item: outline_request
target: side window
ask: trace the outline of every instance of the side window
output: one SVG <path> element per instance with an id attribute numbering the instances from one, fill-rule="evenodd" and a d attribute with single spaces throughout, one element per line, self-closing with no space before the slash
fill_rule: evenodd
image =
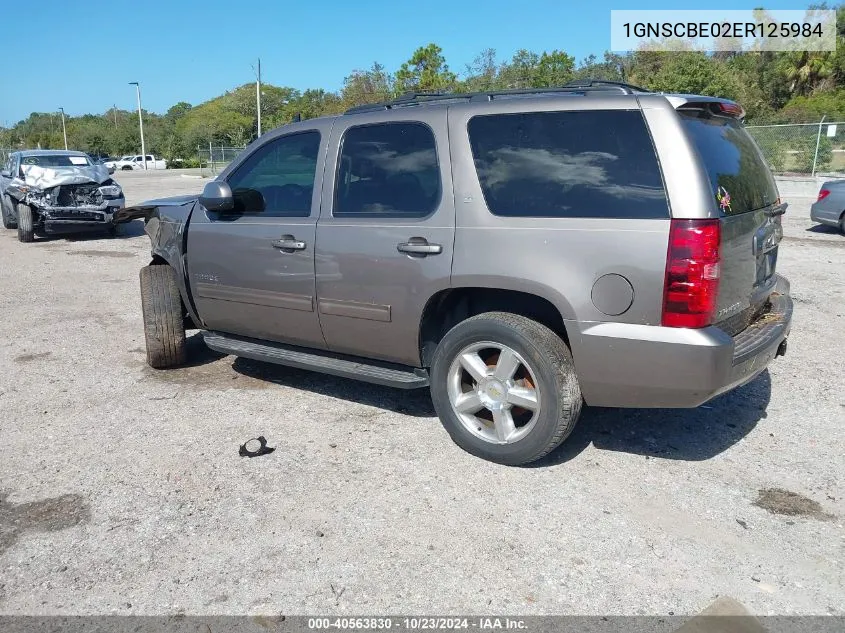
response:
<path id="1" fill-rule="evenodd" d="M 154 159 L 152 155 L 147 155 L 146 157 L 146 161 L 148 162 L 152 162 Z"/>
<path id="2" fill-rule="evenodd" d="M 536 217 L 665 218 L 669 216 L 669 209 L 655 152 L 642 115 L 638 110 L 607 110 L 603 111 L 571 111 L 475 116 L 468 122 L 468 132 L 476 169 L 486 203 L 491 213 L 501 216 Z"/>
<path id="3" fill-rule="evenodd" d="M 395 122 L 352 127 L 344 134 L 339 157 L 333 213 L 334 217 L 390 217 L 419 218 L 427 216 L 437 208 L 441 197 L 441 182 L 434 136 L 428 125 L 412 122 Z"/>
<path id="4" fill-rule="evenodd" d="M 235 212 L 248 215 L 259 215 L 265 217 L 307 217 L 311 215 L 312 197 L 319 152 L 320 134 L 317 130 L 277 138 L 264 144 L 249 156 L 228 179 L 234 198 Z"/>

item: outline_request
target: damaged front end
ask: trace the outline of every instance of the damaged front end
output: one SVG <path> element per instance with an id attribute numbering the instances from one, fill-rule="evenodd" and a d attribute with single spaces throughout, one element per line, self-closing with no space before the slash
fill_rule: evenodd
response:
<path id="1" fill-rule="evenodd" d="M 30 206 L 36 215 L 39 227 L 47 233 L 55 233 L 101 227 L 108 228 L 115 225 L 115 213 L 124 207 L 125 199 L 121 187 L 109 177 L 107 169 L 100 165 L 68 169 L 33 166 L 22 166 L 23 178 L 9 185 L 9 191 L 20 201 Z"/>

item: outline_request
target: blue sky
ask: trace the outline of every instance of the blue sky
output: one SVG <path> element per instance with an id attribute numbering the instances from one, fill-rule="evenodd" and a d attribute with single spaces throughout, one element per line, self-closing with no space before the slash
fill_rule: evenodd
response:
<path id="1" fill-rule="evenodd" d="M 255 78 L 251 66 L 260 55 L 264 82 L 299 88 L 338 89 L 350 71 L 380 62 L 393 72 L 419 46 L 434 42 L 441 46 L 452 70 L 460 73 L 483 48 L 495 47 L 500 59 L 507 59 L 520 47 L 536 51 L 562 49 L 580 60 L 592 52 L 599 56 L 610 46 L 610 9 L 666 9 L 686 6 L 677 2 L 596 1 L 581 3 L 540 0 L 428 0 L 287 2 L 267 0 L 206 0 L 198 3 L 175 0 L 116 0 L 104 3 L 55 1 L 40 4 L 22 1 L 4 3 L 3 24 L 23 26 L 4 29 L 3 48 L 7 65 L 0 77 L 0 125 L 9 126 L 35 111 L 48 112 L 63 107 L 68 114 L 101 113 L 115 105 L 123 109 L 135 109 L 135 91 L 128 81 L 141 81 L 144 109 L 161 113 L 179 100 L 197 104 Z M 768 9 L 802 9 L 809 3 L 779 0 L 765 4 Z M 707 9 L 753 8 L 722 0 L 711 0 Z"/>

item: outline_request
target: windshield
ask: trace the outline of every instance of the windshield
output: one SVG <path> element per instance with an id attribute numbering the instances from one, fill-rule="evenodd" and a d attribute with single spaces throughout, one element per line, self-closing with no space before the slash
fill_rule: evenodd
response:
<path id="1" fill-rule="evenodd" d="M 21 160 L 21 166 L 31 165 L 50 168 L 63 167 L 86 166 L 91 165 L 91 161 L 86 156 L 64 155 L 47 155 L 24 156 Z"/>
<path id="2" fill-rule="evenodd" d="M 720 116 L 715 116 L 703 110 L 680 111 L 681 118 L 697 149 L 711 182 L 713 194 L 723 215 L 735 215 L 757 210 L 776 203 L 778 196 L 774 179 L 756 144 L 737 119 Z"/>

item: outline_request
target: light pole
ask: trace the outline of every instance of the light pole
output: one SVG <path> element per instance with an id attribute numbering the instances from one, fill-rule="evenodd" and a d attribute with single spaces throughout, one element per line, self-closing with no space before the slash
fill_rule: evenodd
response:
<path id="1" fill-rule="evenodd" d="M 147 169 L 147 165 L 145 147 L 141 102 L 140 89 L 139 82 L 129 82 L 129 85 L 135 85 L 136 87 L 138 109 L 140 133 L 141 139 L 142 159 L 145 171 Z"/>
<path id="2" fill-rule="evenodd" d="M 257 122 L 257 137 L 260 137 L 262 133 L 261 114 L 261 65 L 260 58 L 258 58 L 258 64 L 256 76 L 257 77 L 256 86 L 256 100 Z"/>
<path id="3" fill-rule="evenodd" d="M 59 109 L 61 113 L 62 123 L 63 134 L 64 140 L 64 144 L 65 150 L 68 150 L 67 134 L 66 133 L 65 120 L 64 111 L 62 107 L 59 108 Z"/>

